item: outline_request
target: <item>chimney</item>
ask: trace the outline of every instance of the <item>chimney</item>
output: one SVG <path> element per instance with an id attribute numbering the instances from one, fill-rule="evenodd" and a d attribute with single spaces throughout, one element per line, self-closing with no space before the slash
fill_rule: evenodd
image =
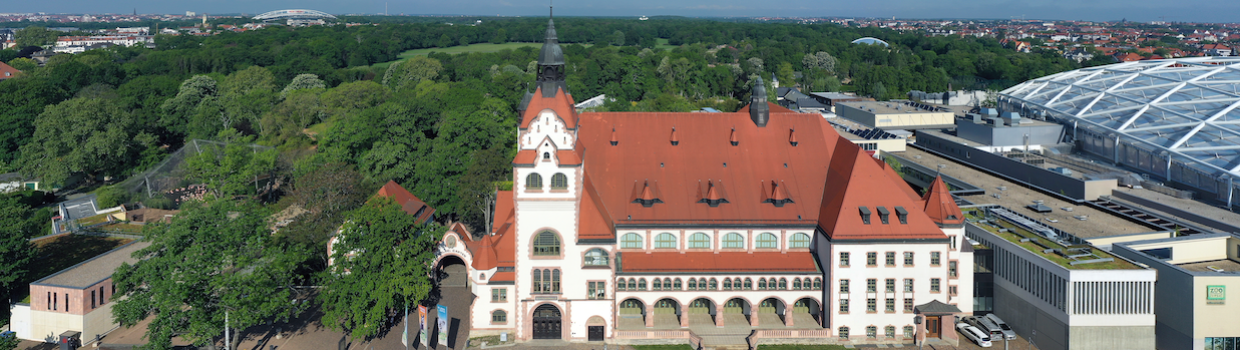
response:
<path id="1" fill-rule="evenodd" d="M 769 119 L 769 107 L 767 103 L 767 93 L 762 79 L 759 76 L 755 81 L 749 111 L 751 119 L 758 127 L 765 127 Z"/>

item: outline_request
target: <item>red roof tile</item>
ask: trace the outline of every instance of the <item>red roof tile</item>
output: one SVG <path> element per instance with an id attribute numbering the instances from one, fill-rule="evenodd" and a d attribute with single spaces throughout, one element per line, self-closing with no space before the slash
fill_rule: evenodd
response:
<path id="1" fill-rule="evenodd" d="M 393 181 L 390 181 L 380 188 L 377 195 L 388 197 L 393 199 L 397 204 L 401 205 L 403 211 L 411 215 L 419 215 L 416 219 L 420 222 L 424 222 L 430 219 L 436 210 L 409 192 L 404 188 Z"/>
<path id="2" fill-rule="evenodd" d="M 503 272 L 496 272 L 488 281 L 488 283 L 497 282 L 515 282 L 515 272 L 509 271 Z"/>
<path id="3" fill-rule="evenodd" d="M 948 188 L 940 176 L 936 178 L 927 190 L 925 195 L 922 199 L 924 206 L 924 212 L 936 223 L 940 225 L 958 225 L 963 224 L 964 215 L 951 196 Z"/>
<path id="4" fill-rule="evenodd" d="M 583 191 L 579 209 L 580 209 L 580 217 L 578 231 L 578 240 L 615 240 L 615 235 L 614 226 L 611 218 L 608 213 L 604 208 L 590 175 L 587 173 L 583 180 Z"/>
<path id="5" fill-rule="evenodd" d="M 496 215 L 492 229 L 493 233 L 474 241 L 464 243 L 473 255 L 472 267 L 477 270 L 487 270 L 501 266 L 511 267 L 515 266 L 515 216 L 513 191 L 498 191 L 496 199 Z M 499 277 L 501 273 L 497 273 L 492 277 L 491 282 Z"/>
<path id="6" fill-rule="evenodd" d="M 529 127 L 531 120 L 545 109 L 550 109 L 556 113 L 568 129 L 576 129 L 579 117 L 575 109 L 575 105 L 571 95 L 561 91 L 556 93 L 554 97 L 543 97 L 540 86 L 533 94 L 533 96 L 525 111 L 520 128 L 525 130 Z"/>
<path id="7" fill-rule="evenodd" d="M 3 62 L 0 62 L 0 80 L 3 80 L 15 77 L 22 72 L 8 65 Z"/>
<path id="8" fill-rule="evenodd" d="M 883 172 L 879 165 L 873 161 L 857 146 L 849 142 L 838 142 L 825 180 L 832 185 L 822 198 L 818 220 L 820 226 L 831 240 L 937 239 L 947 238 L 929 217 L 914 210 L 923 204 L 912 199 L 899 188 L 908 185 L 901 181 L 897 182 Z M 897 220 L 896 207 L 903 207 L 908 213 L 906 225 Z M 879 213 L 881 206 L 891 213 L 887 225 L 882 222 Z M 863 222 L 861 206 L 871 212 L 869 225 Z"/>
<path id="9" fill-rule="evenodd" d="M 676 272 L 796 272 L 814 273 L 818 270 L 812 254 L 801 253 L 761 252 L 685 252 L 625 253 L 622 257 L 621 273 L 653 273 Z"/>

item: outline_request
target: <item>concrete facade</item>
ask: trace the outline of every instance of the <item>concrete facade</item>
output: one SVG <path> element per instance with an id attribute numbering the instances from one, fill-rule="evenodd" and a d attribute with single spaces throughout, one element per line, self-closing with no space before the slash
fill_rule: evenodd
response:
<path id="1" fill-rule="evenodd" d="M 888 102 L 851 102 L 837 103 L 835 111 L 840 116 L 873 127 L 895 129 L 915 129 L 952 127 L 955 123 L 954 113 L 947 111 L 935 111 L 914 107 L 906 104 L 906 102 L 892 101 Z"/>
<path id="2" fill-rule="evenodd" d="M 924 150 L 974 166 L 995 174 L 1022 182 L 1042 191 L 1075 199 L 1094 200 L 1103 195 L 1107 195 L 1118 186 L 1116 179 L 1095 180 L 1084 180 L 1061 174 L 985 151 L 953 141 L 939 131 L 919 131 L 915 144 Z"/>
<path id="3" fill-rule="evenodd" d="M 985 123 L 976 123 L 966 120 L 961 120 L 956 124 L 957 136 L 980 144 L 995 147 L 1003 147 L 1018 146 L 1023 147 L 1026 143 L 1026 134 L 1028 138 L 1028 144 L 1032 146 L 1039 145 L 1053 145 L 1058 143 L 1063 134 L 1063 125 L 1036 121 L 1029 121 L 1025 124 L 999 126 Z"/>

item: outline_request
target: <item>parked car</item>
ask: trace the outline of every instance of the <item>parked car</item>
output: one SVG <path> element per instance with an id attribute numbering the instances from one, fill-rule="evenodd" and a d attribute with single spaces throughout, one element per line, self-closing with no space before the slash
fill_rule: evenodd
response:
<path id="1" fill-rule="evenodd" d="M 970 325 L 975 327 L 987 334 L 992 338 L 997 339 L 1005 337 L 1000 327 L 984 317 L 967 316 L 962 319 Z"/>
<path id="2" fill-rule="evenodd" d="M 992 346 L 990 338 L 987 334 L 979 329 L 964 322 L 961 322 L 956 325 L 957 330 L 967 338 L 981 347 L 987 348 Z"/>
<path id="3" fill-rule="evenodd" d="M 1016 339 L 1017 335 L 1010 327 L 1007 323 L 994 314 L 989 314 L 983 317 L 996 325 L 1001 328 L 1003 336 L 1007 340 L 1012 340 Z"/>

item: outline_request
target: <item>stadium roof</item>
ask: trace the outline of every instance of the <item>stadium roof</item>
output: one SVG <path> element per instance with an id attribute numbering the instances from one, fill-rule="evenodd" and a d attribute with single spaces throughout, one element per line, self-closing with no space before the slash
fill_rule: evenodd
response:
<path id="1" fill-rule="evenodd" d="M 316 10 L 300 9 L 288 9 L 284 10 L 280 10 L 264 13 L 254 17 L 253 20 L 268 20 L 291 19 L 336 19 L 336 17 L 330 14 Z"/>
<path id="2" fill-rule="evenodd" d="M 1145 145 L 1156 151 L 1163 151 L 1177 159 L 1184 159 L 1215 175 L 1228 174 L 1240 177 L 1240 101 L 1240 57 L 1198 57 L 1192 58 L 1127 62 L 1068 71 L 1024 82 L 1001 92 L 1000 104 L 1022 110 L 1035 116 L 1056 119 L 1084 126 Z"/>
<path id="3" fill-rule="evenodd" d="M 889 46 L 888 43 L 880 39 L 875 38 L 871 37 L 862 37 L 864 38 L 856 39 L 850 43 L 857 44 L 868 44 L 872 45 L 877 44 L 885 46 Z"/>

